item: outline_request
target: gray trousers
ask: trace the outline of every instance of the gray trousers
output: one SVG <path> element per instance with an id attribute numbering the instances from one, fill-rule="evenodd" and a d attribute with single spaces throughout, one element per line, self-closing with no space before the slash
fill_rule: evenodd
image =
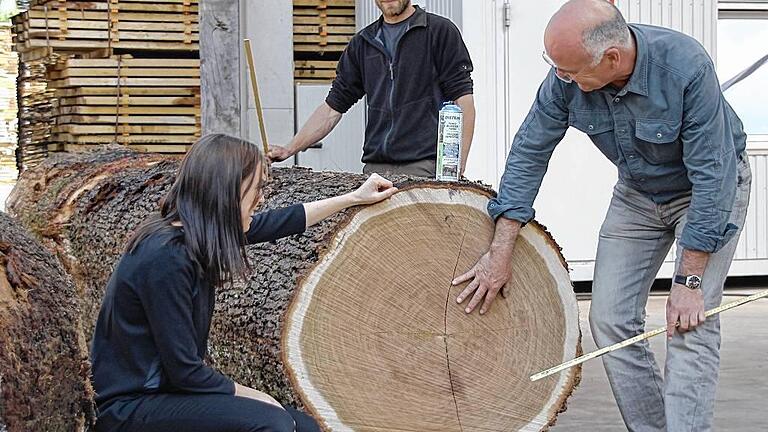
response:
<path id="1" fill-rule="evenodd" d="M 615 186 L 609 210 L 600 231 L 589 321 L 597 347 L 603 347 L 644 332 L 646 304 L 651 286 L 674 240 L 680 238 L 691 198 L 687 196 L 660 206 L 640 193 L 620 183 Z M 668 342 L 664 379 L 647 342 L 638 343 L 602 357 L 615 399 L 629 431 L 703 432 L 712 430 L 714 405 L 719 372 L 720 325 L 719 317 L 709 317 L 704 324 L 683 335 L 677 334 Z M 724 283 L 738 242 L 739 233 L 710 258 L 701 280 L 706 310 L 721 304 Z M 744 224 L 750 194 L 751 170 L 745 153 L 738 164 L 738 186 L 730 222 L 741 228 Z M 678 245 L 676 269 L 683 251 Z"/>
<path id="2" fill-rule="evenodd" d="M 385 176 L 394 174 L 407 175 L 422 177 L 426 177 L 434 179 L 436 174 L 436 159 L 427 159 L 415 162 L 399 164 L 366 163 L 363 169 L 363 173 L 367 174 L 376 173 Z"/>

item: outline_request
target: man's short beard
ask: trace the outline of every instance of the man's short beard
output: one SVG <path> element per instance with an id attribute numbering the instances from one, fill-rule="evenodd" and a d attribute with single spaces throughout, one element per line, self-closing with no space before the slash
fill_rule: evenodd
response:
<path id="1" fill-rule="evenodd" d="M 393 13 L 389 14 L 386 15 L 389 17 L 397 17 L 404 13 L 408 8 L 411 4 L 411 0 L 406 0 L 402 5 L 399 10 Z M 383 9 L 381 13 L 384 13 Z"/>

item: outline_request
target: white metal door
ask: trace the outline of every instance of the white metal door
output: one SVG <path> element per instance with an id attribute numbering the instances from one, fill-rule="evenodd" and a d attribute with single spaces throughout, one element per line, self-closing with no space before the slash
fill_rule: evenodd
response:
<path id="1" fill-rule="evenodd" d="M 365 122 L 364 118 L 365 108 L 364 101 L 359 101 L 344 115 L 339 123 L 329 135 L 321 141 L 321 146 L 311 147 L 297 155 L 297 165 L 324 171 L 362 172 L 363 165 L 361 161 L 364 138 Z M 330 84 L 305 84 L 297 83 L 296 88 L 296 125 L 303 125 L 314 111 L 325 99 L 330 88 Z"/>
<path id="2" fill-rule="evenodd" d="M 464 8 L 464 35 L 475 65 L 475 96 L 478 114 L 474 142 L 468 161 L 467 176 L 497 186 L 504 169 L 506 157 L 515 134 L 528 112 L 541 82 L 550 68 L 541 58 L 544 31 L 550 17 L 566 0 L 542 0 L 535 2 L 504 0 L 472 1 L 472 8 L 467 6 L 468 0 Z M 536 219 L 548 227 L 563 248 L 563 252 L 573 270 L 572 277 L 577 280 L 591 280 L 599 225 L 604 215 L 616 176 L 615 169 L 599 152 L 588 139 L 577 131 L 569 131 L 554 153 L 549 170 L 534 206 L 537 211 Z"/>

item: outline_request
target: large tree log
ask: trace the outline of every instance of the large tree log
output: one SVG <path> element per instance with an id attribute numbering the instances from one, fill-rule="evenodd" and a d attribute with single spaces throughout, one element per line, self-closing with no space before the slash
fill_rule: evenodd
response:
<path id="1" fill-rule="evenodd" d="M 210 353 L 215 365 L 240 382 L 268 391 L 282 402 L 302 405 L 331 430 L 402 431 L 543 430 L 553 423 L 579 379 L 579 368 L 531 384 L 528 375 L 575 356 L 580 350 L 577 305 L 558 246 L 541 226 L 533 222 L 524 228 L 515 249 L 510 297 L 497 300 L 486 316 L 466 315 L 453 300 L 463 287 L 450 287 L 451 278 L 470 267 L 488 247 L 494 227 L 484 208 L 493 191 L 475 183 L 447 184 L 401 178 L 402 191 L 384 203 L 339 213 L 299 236 L 247 249 L 255 271 L 248 281 L 218 290 Z M 25 173 L 10 200 L 10 209 L 50 243 L 68 266 L 85 298 L 85 319 L 93 321 L 107 279 L 129 233 L 153 210 L 171 183 L 179 160 L 112 149 L 86 155 L 68 155 Z M 354 190 L 365 178 L 359 174 L 314 172 L 304 169 L 277 169 L 267 190 L 267 209 L 323 198 Z"/>
<path id="2" fill-rule="evenodd" d="M 42 431 L 80 432 L 94 417 L 92 398 L 93 392 L 89 381 L 90 371 L 85 340 L 79 317 L 79 301 L 72 282 L 54 256 L 34 239 L 28 232 L 4 213 L 0 213 L 0 429 L 11 432 Z"/>

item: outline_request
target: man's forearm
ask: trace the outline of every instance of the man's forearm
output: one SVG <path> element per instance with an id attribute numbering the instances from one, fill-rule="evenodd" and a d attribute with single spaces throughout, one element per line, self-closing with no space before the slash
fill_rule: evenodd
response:
<path id="1" fill-rule="evenodd" d="M 462 109 L 463 115 L 463 129 L 462 140 L 461 163 L 461 173 L 463 176 L 471 146 L 474 132 L 476 114 L 473 95 L 469 94 L 461 97 L 456 100 L 457 105 Z"/>
<path id="2" fill-rule="evenodd" d="M 702 276 L 706 268 L 710 254 L 706 252 L 684 249 L 683 250 L 680 265 L 678 270 L 678 274 L 686 276 L 689 275 L 695 275 Z"/>
<path id="3" fill-rule="evenodd" d="M 342 114 L 332 109 L 328 104 L 324 102 L 314 112 L 291 142 L 287 148 L 293 155 L 302 151 L 326 137 L 340 121 Z"/>
<path id="4" fill-rule="evenodd" d="M 521 228 L 522 224 L 518 221 L 501 217 L 499 217 L 496 223 L 494 237 L 489 249 L 490 254 L 499 255 L 504 257 L 510 259 L 513 251 L 515 242 Z"/>

